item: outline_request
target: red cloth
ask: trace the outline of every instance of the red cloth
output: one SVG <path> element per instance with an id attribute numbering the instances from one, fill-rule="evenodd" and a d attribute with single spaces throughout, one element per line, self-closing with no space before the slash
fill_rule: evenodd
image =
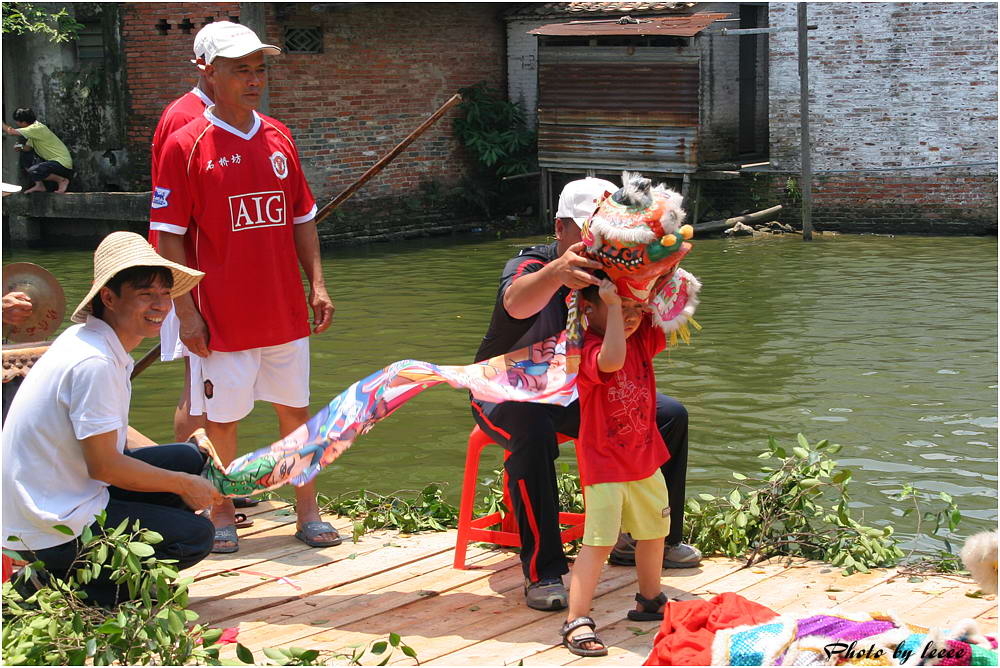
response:
<path id="1" fill-rule="evenodd" d="M 600 372 L 596 361 L 604 339 L 590 331 L 586 333 L 582 348 L 578 379 L 580 402 L 579 456 L 584 460 L 580 467 L 583 485 L 642 480 L 653 474 L 669 457 L 669 452 L 656 426 L 656 387 L 651 359 L 666 346 L 663 331 L 652 325 L 647 314 L 633 334 L 626 339 L 627 352 L 624 366 L 615 373 Z"/>
<path id="2" fill-rule="evenodd" d="M 717 631 L 743 625 L 764 623 L 779 615 L 773 610 L 748 600 L 736 593 L 725 592 L 707 601 L 701 600 L 671 601 L 667 603 L 660 629 L 654 639 L 652 650 L 643 665 L 665 666 L 680 665 L 711 665 L 711 648 Z"/>
<path id="3" fill-rule="evenodd" d="M 255 113 L 254 125 L 246 134 L 206 112 L 169 136 L 163 146 L 151 206 L 150 229 L 184 236 L 187 265 L 207 273 L 191 294 L 209 329 L 209 348 L 214 351 L 231 352 L 278 345 L 309 336 L 309 319 L 293 231 L 294 225 L 313 221 L 317 209 L 288 129 L 279 122 Z"/>

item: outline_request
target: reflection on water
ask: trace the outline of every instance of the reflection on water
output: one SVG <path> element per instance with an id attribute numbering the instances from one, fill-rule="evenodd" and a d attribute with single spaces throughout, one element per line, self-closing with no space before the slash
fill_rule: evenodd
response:
<path id="1" fill-rule="evenodd" d="M 926 492 L 951 493 L 964 511 L 962 534 L 997 524 L 997 242 L 995 238 L 844 237 L 821 238 L 808 245 L 796 239 L 698 240 L 684 265 L 705 283 L 697 318 L 704 328 L 690 345 L 674 349 L 656 360 L 658 388 L 683 400 L 691 415 L 690 490 L 725 490 L 733 472 L 754 470 L 769 434 L 787 442 L 799 432 L 845 444 L 840 461 L 855 469 L 853 500 L 869 519 L 888 520 L 902 513 L 888 499 L 905 481 Z M 381 245 L 324 253 L 324 267 L 337 309 L 332 330 L 312 340 L 312 407 L 315 411 L 350 383 L 393 361 L 408 358 L 451 364 L 469 363 L 489 320 L 501 266 L 520 246 L 541 242 L 541 237 L 498 241 L 469 239 Z M 417 488 L 431 481 L 449 482 L 448 495 L 457 500 L 471 418 L 465 393 L 441 387 L 425 392 L 365 436 L 318 479 L 320 489 L 331 495 L 364 487 L 384 492 Z M 158 362 L 134 382 L 133 424 L 156 440 L 167 441 L 183 366 Z M 34 261 L 49 268 L 64 286 L 70 312 L 91 284 L 89 253 L 60 251 L 5 254 L 4 261 Z M 261 404 L 241 426 L 241 453 L 278 437 L 271 408 Z M 500 450 L 485 455 L 500 461 Z"/>

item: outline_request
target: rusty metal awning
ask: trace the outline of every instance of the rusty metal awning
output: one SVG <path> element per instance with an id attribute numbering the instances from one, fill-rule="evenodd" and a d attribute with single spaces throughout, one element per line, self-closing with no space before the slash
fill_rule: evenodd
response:
<path id="1" fill-rule="evenodd" d="M 544 36 L 649 36 L 658 35 L 684 37 L 691 37 L 696 35 L 714 22 L 729 17 L 728 13 L 699 13 L 691 15 L 648 18 L 630 18 L 629 22 L 619 23 L 622 19 L 582 20 L 551 24 L 531 30 L 529 34 Z"/>

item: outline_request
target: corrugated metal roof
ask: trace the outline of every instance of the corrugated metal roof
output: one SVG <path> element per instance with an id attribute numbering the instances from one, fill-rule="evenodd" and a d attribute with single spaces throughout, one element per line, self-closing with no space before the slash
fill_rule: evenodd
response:
<path id="1" fill-rule="evenodd" d="M 715 21 L 730 17 L 725 13 L 701 13 L 692 15 L 651 18 L 639 18 L 637 23 L 618 23 L 615 19 L 597 20 L 583 20 L 551 24 L 529 31 L 529 34 L 549 36 L 634 36 L 665 35 L 683 37 L 691 37 L 699 33 Z"/>
<path id="2" fill-rule="evenodd" d="M 697 163 L 696 127 L 633 127 L 549 125 L 544 123 L 539 125 L 538 160 L 541 167 L 553 169 L 594 169 L 608 171 L 627 169 L 662 172 L 695 172 Z"/>
<path id="3" fill-rule="evenodd" d="M 560 17 L 568 15 L 585 15 L 592 16 L 634 14 L 669 13 L 689 10 L 698 3 L 692 2 L 546 2 L 544 3 L 526 3 L 505 13 L 505 19 L 510 20 L 551 17 Z"/>

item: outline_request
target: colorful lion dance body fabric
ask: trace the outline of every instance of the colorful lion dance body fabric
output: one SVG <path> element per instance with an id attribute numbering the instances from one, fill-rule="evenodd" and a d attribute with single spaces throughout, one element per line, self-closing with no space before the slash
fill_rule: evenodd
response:
<path id="1" fill-rule="evenodd" d="M 523 401 L 568 405 L 577 398 L 576 377 L 583 331 L 574 291 L 571 300 L 566 330 L 528 347 L 472 365 L 446 366 L 415 360 L 400 360 L 351 385 L 308 421 L 285 438 L 223 466 L 203 431 L 194 435 L 194 441 L 211 454 L 203 473 L 224 495 L 247 495 L 289 484 L 300 486 L 309 482 L 323 468 L 340 456 L 355 440 L 420 392 L 441 383 L 468 390 L 478 399 L 490 402 Z M 649 180 L 628 172 L 623 174 L 625 186 L 614 194 L 608 193 L 582 231 L 590 256 L 600 261 L 622 296 L 649 303 L 654 322 L 668 334 L 670 345 L 689 340 L 688 322 L 697 328 L 693 316 L 701 283 L 676 265 L 690 249 L 691 226 L 681 226 L 684 218 L 680 195 L 660 187 L 652 188 Z"/>
<path id="2" fill-rule="evenodd" d="M 893 615 L 877 612 L 866 614 L 821 611 L 814 614 L 797 617 L 778 617 L 766 623 L 721 630 L 716 633 L 712 648 L 712 665 L 738 666 L 847 665 L 885 666 L 898 665 L 948 665 L 952 666 L 997 665 L 997 641 L 995 637 L 981 634 L 973 620 L 962 621 L 952 630 L 924 628 L 899 621 Z"/>

